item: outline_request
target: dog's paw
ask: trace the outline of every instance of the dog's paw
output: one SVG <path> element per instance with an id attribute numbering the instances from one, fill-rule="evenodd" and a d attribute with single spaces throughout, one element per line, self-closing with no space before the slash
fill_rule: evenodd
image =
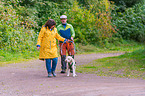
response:
<path id="1" fill-rule="evenodd" d="M 74 77 L 78 76 L 76 75 L 76 74 L 72 76 Z"/>
<path id="2" fill-rule="evenodd" d="M 69 75 L 66 76 L 69 77 Z"/>

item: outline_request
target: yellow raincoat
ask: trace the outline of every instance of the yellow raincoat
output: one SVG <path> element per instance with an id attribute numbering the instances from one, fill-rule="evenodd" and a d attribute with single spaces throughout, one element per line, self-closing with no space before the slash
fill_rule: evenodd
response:
<path id="1" fill-rule="evenodd" d="M 56 39 L 61 40 L 59 41 L 63 41 L 66 39 L 62 37 L 57 33 L 57 29 L 54 27 L 52 31 L 48 28 L 46 30 L 46 27 L 42 27 L 38 37 L 37 44 L 38 45 L 40 45 L 40 50 L 39 59 L 42 60 L 47 59 L 54 58 L 58 57 L 57 50 Z"/>

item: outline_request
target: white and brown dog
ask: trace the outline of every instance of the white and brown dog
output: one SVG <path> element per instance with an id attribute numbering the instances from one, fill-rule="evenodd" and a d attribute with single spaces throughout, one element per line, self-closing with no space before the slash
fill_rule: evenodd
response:
<path id="1" fill-rule="evenodd" d="M 68 77 L 70 73 L 69 62 L 71 67 L 72 67 L 73 71 L 73 77 L 77 76 L 75 70 L 76 72 L 76 66 L 75 61 L 71 56 L 67 56 L 65 60 L 65 61 L 67 65 L 67 75 Z"/>

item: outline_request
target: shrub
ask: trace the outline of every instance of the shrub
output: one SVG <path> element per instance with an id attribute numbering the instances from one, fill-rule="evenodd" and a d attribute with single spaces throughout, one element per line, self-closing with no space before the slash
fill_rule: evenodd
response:
<path id="1" fill-rule="evenodd" d="M 143 5 L 144 1 L 145 0 L 108 0 L 110 1 L 114 1 L 116 5 L 119 5 L 117 6 L 122 5 L 128 7 L 132 7 L 137 4 L 140 3 L 142 3 Z"/>
<path id="2" fill-rule="evenodd" d="M 117 13 L 112 14 L 113 18 L 112 21 L 117 27 L 119 29 L 118 32 L 123 38 L 129 40 L 133 40 L 141 42 L 144 42 L 145 40 L 145 30 L 144 32 L 145 26 L 144 27 L 145 23 L 145 14 L 144 16 L 145 12 L 144 14 L 145 10 L 145 6 L 143 6 L 139 4 L 137 5 L 132 8 L 130 8 L 126 9 L 124 13 L 119 12 L 115 11 Z M 117 11 L 117 8 L 116 9 Z"/>
<path id="3" fill-rule="evenodd" d="M 17 51 L 22 52 L 26 50 L 30 50 L 33 49 L 32 45 L 34 45 L 36 39 L 36 35 L 33 29 L 32 28 L 35 24 L 35 22 L 32 22 L 30 17 L 28 21 L 28 18 L 26 18 L 24 19 L 22 15 L 17 14 L 17 10 L 14 9 L 12 5 L 9 5 L 9 3 L 5 3 L 3 1 L 0 5 L 1 10 L 0 13 L 1 11 L 0 20 L 0 49 L 3 49 L 4 50 L 16 52 Z M 20 9 L 22 8 L 20 7 L 19 7 Z"/>
<path id="4" fill-rule="evenodd" d="M 41 26 L 45 24 L 48 19 L 50 19 L 50 18 L 55 20 L 57 25 L 60 24 L 60 18 L 59 20 L 60 15 L 67 13 L 68 13 L 68 9 L 70 9 L 71 1 L 73 0 L 66 1 L 68 2 L 61 0 L 53 0 L 55 1 L 49 0 L 48 1 L 44 0 L 43 2 L 41 1 L 42 2 L 37 2 L 40 0 L 38 0 L 32 8 L 37 9 L 37 13 L 36 11 L 34 15 L 38 17 L 39 18 L 35 20 L 38 24 L 39 25 L 36 29 L 38 30 L 36 31 L 40 31 L 40 28 L 43 27 Z"/>
<path id="5" fill-rule="evenodd" d="M 101 44 L 103 44 L 103 42 L 106 38 L 107 41 L 110 37 L 112 37 L 115 32 L 116 32 L 110 20 L 111 20 L 110 14 L 113 7 L 107 0 L 103 0 L 103 1 L 98 2 L 94 4 L 95 3 L 91 3 L 91 7 L 87 9 L 85 7 L 81 7 L 80 9 L 78 2 L 74 1 L 72 8 L 69 11 L 69 18 L 72 18 L 68 21 L 72 23 L 75 29 L 76 33 L 76 42 L 79 42 L 87 44 L 88 43 L 96 44 L 97 42 Z M 95 5 L 99 5 L 98 6 L 99 9 L 93 11 Z"/>

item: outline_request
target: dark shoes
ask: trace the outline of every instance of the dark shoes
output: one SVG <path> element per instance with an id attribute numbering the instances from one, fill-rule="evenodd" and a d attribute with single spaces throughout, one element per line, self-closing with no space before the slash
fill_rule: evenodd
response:
<path id="1" fill-rule="evenodd" d="M 55 78 L 56 76 L 56 74 L 54 70 L 52 73 Z"/>
<path id="2" fill-rule="evenodd" d="M 65 70 L 63 68 L 62 71 L 59 73 L 65 73 Z"/>
<path id="3" fill-rule="evenodd" d="M 63 70 L 59 73 L 65 73 L 65 70 Z M 70 70 L 71 73 L 73 73 L 73 70 Z"/>
<path id="4" fill-rule="evenodd" d="M 55 77 L 56 77 L 56 74 L 53 70 L 52 74 L 50 71 L 48 74 L 48 77 L 52 77 L 52 75 Z"/>
<path id="5" fill-rule="evenodd" d="M 52 77 L 52 73 L 50 71 L 48 74 L 48 77 Z"/>

